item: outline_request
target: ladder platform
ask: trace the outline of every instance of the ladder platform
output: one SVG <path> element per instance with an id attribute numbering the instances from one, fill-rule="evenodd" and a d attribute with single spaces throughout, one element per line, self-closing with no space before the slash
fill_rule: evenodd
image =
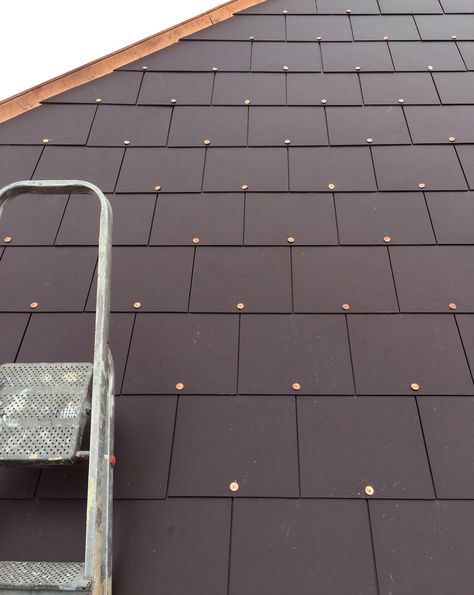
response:
<path id="1" fill-rule="evenodd" d="M 0 465 L 46 465 L 74 463 L 81 444 L 84 429 L 90 409 L 91 382 L 93 367 L 91 363 L 40 363 L 36 364 L 5 364 L 0 366 Z"/>
<path id="2" fill-rule="evenodd" d="M 0 561 L 0 593 L 17 591 L 37 593 L 54 593 L 58 592 L 77 593 L 90 593 L 91 582 L 84 579 L 84 564 L 68 562 L 22 562 Z"/>

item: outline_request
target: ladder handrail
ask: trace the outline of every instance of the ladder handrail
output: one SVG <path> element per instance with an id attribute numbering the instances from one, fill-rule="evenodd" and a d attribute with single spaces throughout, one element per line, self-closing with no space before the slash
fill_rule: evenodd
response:
<path id="1" fill-rule="evenodd" d="M 112 211 L 110 203 L 101 190 L 94 184 L 80 180 L 17 181 L 0 190 L 0 219 L 7 203 L 19 195 L 25 193 L 54 194 L 67 194 L 78 193 L 95 195 L 99 200 L 101 205 L 98 250 L 96 311 L 95 325 L 90 444 L 85 557 L 85 576 L 93 581 L 93 594 L 102 594 L 108 591 L 107 585 L 110 581 L 108 570 L 102 567 L 103 551 L 107 546 L 111 530 L 104 521 L 104 512 L 107 508 L 107 500 L 109 496 L 106 492 L 108 485 L 107 476 L 108 470 L 105 466 L 110 464 L 108 448 L 109 441 L 106 435 L 107 417 L 110 413 L 108 392 L 110 392 L 109 377 L 110 368 L 108 343 L 109 331 L 112 239 Z"/>

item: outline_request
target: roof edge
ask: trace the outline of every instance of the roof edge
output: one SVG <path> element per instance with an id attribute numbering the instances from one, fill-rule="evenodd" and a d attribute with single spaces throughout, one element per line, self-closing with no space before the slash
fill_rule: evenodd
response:
<path id="1" fill-rule="evenodd" d="M 40 105 L 41 101 L 101 77 L 129 63 L 172 45 L 182 38 L 209 27 L 217 23 L 231 18 L 235 13 L 262 3 L 267 0 L 231 0 L 225 3 L 160 32 L 75 69 L 19 93 L 0 102 L 0 123 L 4 122 L 13 118 Z"/>

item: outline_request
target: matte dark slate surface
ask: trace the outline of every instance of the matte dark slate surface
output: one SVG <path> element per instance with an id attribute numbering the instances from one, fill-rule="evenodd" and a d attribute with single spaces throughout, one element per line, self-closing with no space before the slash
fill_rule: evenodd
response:
<path id="1" fill-rule="evenodd" d="M 285 105 L 285 77 L 283 74 L 269 73 L 262 74 L 254 73 L 238 73 L 234 74 L 226 73 L 217 73 L 215 79 L 213 94 L 213 105 L 245 105 L 246 100 L 252 104 L 273 105 Z"/>
<path id="2" fill-rule="evenodd" d="M 43 105 L 0 125 L 0 186 L 20 179 L 83 178 L 99 185 L 110 200 L 114 215 L 111 344 L 116 370 L 116 424 L 114 594 L 127 595 L 472 595 L 474 527 L 474 379 L 474 254 L 474 4 L 472 0 L 268 0 L 99 79 L 47 100 Z M 0 226 L 0 362 L 83 362 L 92 360 L 99 204 L 92 196 L 31 194 L 7 204 Z M 44 469 L 0 468 L 0 559 L 82 560 L 88 464 Z"/>
<path id="3" fill-rule="evenodd" d="M 441 498 L 459 498 L 472 499 L 474 492 L 474 473 L 471 463 L 474 452 L 474 438 L 471 431 L 474 411 L 474 399 L 466 397 L 452 397 L 448 399 L 441 397 L 420 398 L 418 402 L 432 468 L 437 495 Z"/>
<path id="4" fill-rule="evenodd" d="M 348 323 L 357 392 L 362 395 L 408 395 L 417 393 L 421 394 L 450 395 L 474 395 L 474 387 L 454 317 L 440 314 L 409 314 L 407 315 L 356 315 L 348 317 Z"/>
<path id="5" fill-rule="evenodd" d="M 388 47 L 384 41 L 376 44 L 375 46 L 373 42 L 339 43 L 323 43 L 321 45 L 323 63 L 325 72 L 354 72 L 358 66 L 361 71 L 393 71 L 393 66 Z"/>
<path id="6" fill-rule="evenodd" d="M 90 181 L 98 186 L 105 192 L 113 192 L 123 157 L 124 149 L 116 148 L 74 147 L 46 147 L 35 171 L 34 179 L 77 179 Z"/>
<path id="7" fill-rule="evenodd" d="M 381 105 L 418 104 L 422 105 L 427 104 L 439 104 L 440 102 L 432 79 L 429 73 L 401 73 L 385 74 L 369 73 L 360 75 L 360 81 L 365 104 L 368 105 Z"/>
<path id="8" fill-rule="evenodd" d="M 190 301 L 190 310 L 194 312 L 236 312 L 239 308 L 238 304 L 243 304 L 243 310 L 251 312 L 292 312 L 290 248 L 280 247 L 267 248 L 251 247 L 224 247 L 220 248 L 202 247 L 196 250 Z"/>
<path id="9" fill-rule="evenodd" d="M 441 595 L 447 592 L 454 592 L 460 595 L 468 595 L 471 591 L 474 575 L 471 559 L 468 553 L 474 537 L 474 507 L 471 501 L 440 501 L 433 502 L 405 501 L 370 502 L 369 506 L 374 542 L 377 569 L 381 594 L 387 595 L 394 590 L 394 584 L 400 593 L 411 593 L 428 592 L 433 595 Z"/>
<path id="10" fill-rule="evenodd" d="M 330 105 L 362 105 L 362 100 L 360 87 L 356 74 L 290 74 L 287 77 L 287 99 L 288 105 L 321 105 L 323 99 Z"/>
<path id="11" fill-rule="evenodd" d="M 328 139 L 324 109 L 320 107 L 252 107 L 249 111 L 249 145 L 270 145 L 280 146 L 284 144 L 301 145 L 328 145 Z"/>
<path id="12" fill-rule="evenodd" d="M 454 147 L 431 146 L 394 147 L 373 147 L 373 157 L 379 190 L 387 190 L 408 191 L 420 189 L 435 190 L 466 190 L 466 182 L 460 165 Z"/>
<path id="13" fill-rule="evenodd" d="M 234 192 L 248 189 L 252 191 L 286 191 L 288 187 L 288 165 L 287 150 L 283 148 L 227 148 L 221 149 L 209 148 L 207 152 L 203 186 L 203 190 L 207 192 Z"/>
<path id="14" fill-rule="evenodd" d="M 246 396 L 232 397 L 186 396 L 179 400 L 170 482 L 170 496 L 233 496 L 229 486 L 231 482 L 237 481 L 240 487 L 237 496 L 278 497 L 298 497 L 299 491 L 297 458 L 296 415 L 294 399 L 286 396 Z M 189 443 L 194 445 L 191 453 L 189 449 Z"/>
<path id="15" fill-rule="evenodd" d="M 415 23 L 411 17 L 407 16 L 356 16 L 351 18 L 351 22 L 354 38 L 356 41 L 389 39 L 398 40 L 419 40 L 419 35 Z"/>
<path id="16" fill-rule="evenodd" d="M 293 394 L 300 390 L 304 394 L 352 394 L 353 388 L 346 324 L 343 316 L 305 315 L 270 315 L 262 316 L 250 314 L 242 317 L 240 332 L 239 389 L 241 394 Z M 301 387 L 292 387 L 295 383 Z"/>
<path id="17" fill-rule="evenodd" d="M 94 146 L 120 146 L 131 144 L 135 146 L 165 146 L 167 138 L 171 116 L 171 108 L 166 108 L 139 106 L 104 106 L 98 108 L 89 139 L 88 144 Z"/>
<path id="18" fill-rule="evenodd" d="M 38 109 L 27 112 L 15 119 L 8 121 L 2 125 L 0 132 L 0 144 L 27 144 L 40 145 L 44 143 L 62 145 L 82 145 L 86 144 L 89 132 L 96 110 L 95 106 L 75 105 L 42 105 Z"/>
<path id="19" fill-rule="evenodd" d="M 352 35 L 350 23 L 348 17 L 338 16 L 288 16 L 286 20 L 287 22 L 287 37 L 288 41 L 315 41 L 316 37 L 320 37 L 326 41 L 346 41 L 352 39 Z"/>
<path id="20" fill-rule="evenodd" d="M 435 244 L 435 237 L 432 228 L 433 214 L 432 210 L 428 211 L 423 195 L 419 193 L 375 193 L 359 194 L 341 193 L 336 195 L 336 207 L 340 244 L 387 244 L 387 239 L 390 244 Z"/>
<path id="21" fill-rule="evenodd" d="M 301 194 L 291 192 L 287 194 L 246 193 L 245 230 L 245 244 L 282 245 L 287 245 L 293 239 L 295 244 L 303 244 L 330 245 L 337 244 L 337 231 L 333 200 L 328 194 L 307 193 Z"/>
<path id="22" fill-rule="evenodd" d="M 96 262 L 96 256 L 92 248 L 84 247 L 68 248 L 38 247 L 34 248 L 26 247 L 20 247 L 12 249 L 7 249 L 0 262 L 0 285 L 10 290 L 0 292 L 0 311 L 30 311 L 32 302 L 39 311 L 82 311 L 88 294 Z"/>
<path id="23" fill-rule="evenodd" d="M 262 43 L 254 42 L 252 46 L 252 63 L 251 67 L 252 71 L 283 71 L 285 66 L 291 71 L 312 72 L 321 70 L 321 56 L 318 46 L 314 44 L 300 43 L 272 42 L 266 42 Z"/>
<path id="24" fill-rule="evenodd" d="M 379 144 L 410 144 L 410 138 L 402 109 L 398 107 L 375 107 L 359 108 L 355 107 L 349 108 L 327 108 L 327 117 L 330 141 L 332 145 L 356 145 Z"/>
<path id="25" fill-rule="evenodd" d="M 465 246 L 437 246 L 411 248 L 402 246 L 389 248 L 401 311 L 406 312 L 446 312 L 449 308 L 449 304 L 454 303 L 460 312 L 474 312 L 474 288 L 471 283 L 472 276 L 474 272 L 473 248 Z"/>
<path id="26" fill-rule="evenodd" d="M 221 41 L 211 42 L 206 41 L 198 42 L 191 42 L 181 41 L 176 44 L 149 55 L 125 66 L 121 70 L 142 70 L 145 65 L 147 70 L 166 71 L 210 71 L 214 67 L 224 70 L 248 70 L 250 63 L 251 47 L 249 43 L 241 42 L 242 43 Z"/>
<path id="27" fill-rule="evenodd" d="M 252 595 L 284 595 L 292 590 L 297 583 L 300 595 L 323 592 L 329 595 L 338 595 L 349 587 L 356 593 L 369 594 L 376 590 L 376 582 L 367 509 L 363 502 L 335 500 L 294 500 L 269 499 L 265 500 L 239 500 L 234 504 L 230 594 L 246 593 Z M 341 564 L 333 564 L 336 557 Z M 319 570 L 315 573 L 315 559 Z"/>
<path id="28" fill-rule="evenodd" d="M 351 311 L 360 312 L 398 312 L 397 302 L 388 255 L 383 247 L 309 247 L 307 248 L 294 248 L 293 253 L 293 274 L 294 308 L 296 312 L 341 312 L 344 304 L 348 305 Z"/>
<path id="29" fill-rule="evenodd" d="M 449 42 L 389 42 L 390 51 L 396 71 L 427 71 L 430 65 L 434 71 L 450 71 L 465 70 L 466 68 L 455 41 Z"/>
<path id="30" fill-rule="evenodd" d="M 214 146 L 231 146 L 235 145 L 242 146 L 247 144 L 247 129 L 248 111 L 246 107 L 203 107 L 181 106 L 174 109 L 173 124 L 169 132 L 169 146 L 202 146 L 205 142 Z M 168 133 L 167 127 L 165 137 Z"/>
<path id="31" fill-rule="evenodd" d="M 376 189 L 374 173 L 369 149 L 365 147 L 343 147 L 339 148 L 290 148 L 289 153 L 290 189 L 298 192 L 303 191 L 321 191 L 334 189 L 328 186 L 333 185 L 339 191 L 370 191 Z"/>
<path id="32" fill-rule="evenodd" d="M 138 104 L 155 105 L 170 105 L 174 98 L 178 104 L 201 105 L 207 105 L 210 103 L 213 83 L 213 77 L 212 73 L 198 74 L 200 73 L 176 73 L 172 72 L 156 73 L 152 72 L 150 73 L 145 73 L 138 98 Z"/>
<path id="33" fill-rule="evenodd" d="M 302 497 L 344 498 L 365 497 L 365 488 L 367 484 L 373 487 L 377 498 L 422 499 L 435 497 L 416 404 L 414 398 L 401 399 L 396 397 L 323 397 L 298 397 L 298 404 Z"/>
<path id="34" fill-rule="evenodd" d="M 431 219 L 438 243 L 441 244 L 474 244 L 474 196 L 470 193 L 428 193 L 426 198 L 429 209 Z"/>
<path id="35" fill-rule="evenodd" d="M 224 314 L 139 314 L 136 320 L 131 344 L 123 390 L 124 394 L 168 394 L 177 392 L 176 384 L 180 383 L 184 384 L 183 392 L 193 394 L 235 394 L 236 384 L 236 371 L 238 344 L 238 319 Z"/>
<path id="36" fill-rule="evenodd" d="M 127 72 L 115 72 L 55 96 L 47 100 L 48 103 L 90 103 L 135 104 L 143 76 L 139 73 Z"/>
<path id="37" fill-rule="evenodd" d="M 193 239 L 198 239 L 200 244 L 207 245 L 240 245 L 242 241 L 244 213 L 244 193 L 236 194 L 227 193 L 225 194 L 201 194 L 159 195 L 150 240 L 150 245 L 193 245 Z"/>

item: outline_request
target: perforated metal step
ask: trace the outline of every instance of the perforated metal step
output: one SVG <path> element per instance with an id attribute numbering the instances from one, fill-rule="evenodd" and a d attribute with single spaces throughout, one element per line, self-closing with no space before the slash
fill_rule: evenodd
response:
<path id="1" fill-rule="evenodd" d="M 88 410 L 90 409 L 90 391 L 93 365 L 89 363 L 65 363 L 53 364 L 43 363 L 41 364 L 5 364 L 0 367 L 0 464 L 44 465 L 73 462 L 80 447 Z"/>
<path id="2" fill-rule="evenodd" d="M 54 592 L 61 591 L 76 593 L 88 593 L 90 588 L 90 582 L 83 579 L 84 565 L 81 563 L 31 562 L 20 562 L 0 561 L 0 593 L 12 591 Z"/>

